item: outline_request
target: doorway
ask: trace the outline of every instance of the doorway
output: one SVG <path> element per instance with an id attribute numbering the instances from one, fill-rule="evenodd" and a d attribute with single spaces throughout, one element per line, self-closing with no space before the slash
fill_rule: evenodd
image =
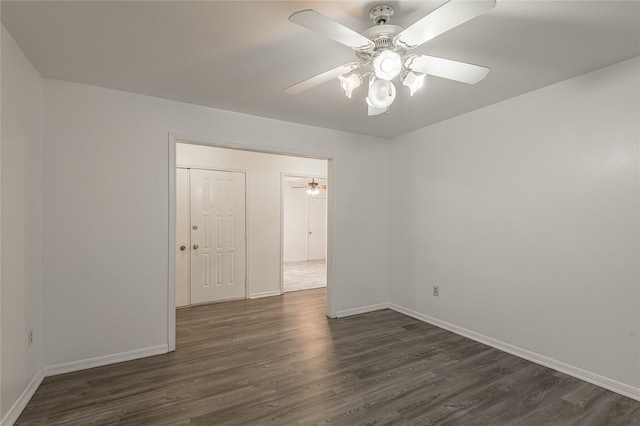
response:
<path id="1" fill-rule="evenodd" d="M 242 299 L 246 298 L 246 272 L 245 173 L 191 168 L 176 168 L 176 307 L 184 307 L 199 304 Z"/>
<path id="2" fill-rule="evenodd" d="M 326 287 L 327 278 L 327 179 L 323 177 L 311 176 L 290 176 L 283 176 L 283 292 L 287 292 Z"/>
<path id="3" fill-rule="evenodd" d="M 255 298 L 282 295 L 283 242 L 282 237 L 282 175 L 321 176 L 328 179 L 327 234 L 327 261 L 326 312 L 329 317 L 336 317 L 336 291 L 333 285 L 333 260 L 332 213 L 335 209 L 332 196 L 331 178 L 334 166 L 330 156 L 300 152 L 266 152 L 258 147 L 249 146 L 239 149 L 236 144 L 203 140 L 169 134 L 169 224 L 168 228 L 169 238 L 168 263 L 169 273 L 167 313 L 168 319 L 168 345 L 170 352 L 176 348 L 177 264 L 181 245 L 177 243 L 177 168 L 200 168 L 244 172 L 246 180 L 246 298 Z"/>
<path id="4" fill-rule="evenodd" d="M 190 181 L 180 169 L 191 169 L 216 170 L 224 172 L 239 172 L 245 176 L 245 284 L 244 298 L 257 298 L 283 295 L 283 195 L 282 176 L 314 176 L 328 181 L 330 160 L 300 156 L 253 151 L 173 139 L 172 151 L 174 156 L 169 163 L 174 164 L 171 203 L 173 207 L 171 231 L 170 274 L 173 278 L 169 289 L 171 293 L 169 306 L 173 307 L 169 320 L 170 335 L 174 329 L 175 308 L 201 302 L 193 302 L 191 286 L 179 286 L 180 280 L 191 280 L 191 256 L 194 252 L 193 245 L 196 241 L 181 240 L 177 233 L 178 228 L 187 229 L 191 234 L 191 213 L 182 211 L 178 203 L 190 202 L 191 196 L 181 195 L 178 186 L 185 184 L 180 181 Z M 323 259 L 329 258 L 328 266 L 322 266 L 331 281 L 331 257 L 324 254 L 331 245 L 325 242 L 321 250 Z M 328 282 L 327 313 L 335 317 L 331 286 Z M 321 209 L 326 218 L 321 222 L 327 227 L 326 216 L 331 207 Z M 323 186 L 323 202 L 326 203 L 328 190 Z M 323 235 L 327 238 L 326 230 Z"/>

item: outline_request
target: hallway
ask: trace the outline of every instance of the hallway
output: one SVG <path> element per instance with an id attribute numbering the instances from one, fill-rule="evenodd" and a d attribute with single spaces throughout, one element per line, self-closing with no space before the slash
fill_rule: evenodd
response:
<path id="1" fill-rule="evenodd" d="M 283 266 L 283 286 L 284 292 L 303 290 L 326 287 L 327 267 L 326 260 L 314 260 L 309 261 L 285 262 Z"/>

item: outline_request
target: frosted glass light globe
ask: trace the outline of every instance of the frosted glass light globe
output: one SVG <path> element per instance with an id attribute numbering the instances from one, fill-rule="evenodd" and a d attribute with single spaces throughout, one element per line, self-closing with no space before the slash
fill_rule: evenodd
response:
<path id="1" fill-rule="evenodd" d="M 373 66 L 376 77 L 381 79 L 390 80 L 397 76 L 401 70 L 402 66 L 401 59 L 399 54 L 390 50 L 384 50 L 376 56 L 373 62 Z"/>
<path id="2" fill-rule="evenodd" d="M 421 73 L 416 73 L 409 71 L 402 80 L 402 84 L 407 87 L 408 87 L 410 91 L 410 95 L 413 96 L 415 92 L 423 86 L 426 75 Z"/>
<path id="3" fill-rule="evenodd" d="M 396 95 L 396 89 L 393 83 L 390 81 L 382 79 L 377 79 L 371 84 L 370 84 L 367 101 L 373 106 L 382 109 L 387 108 L 394 102 Z"/>
<path id="4" fill-rule="evenodd" d="M 362 81 L 360 75 L 356 74 L 357 73 L 353 73 L 346 77 L 343 75 L 338 76 L 339 81 L 341 86 L 345 93 L 348 98 L 351 98 L 352 92 L 355 88 L 359 87 Z"/>

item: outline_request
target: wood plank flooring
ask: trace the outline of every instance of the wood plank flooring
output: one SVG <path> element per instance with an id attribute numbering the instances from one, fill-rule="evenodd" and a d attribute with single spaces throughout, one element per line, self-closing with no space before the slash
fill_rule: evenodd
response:
<path id="1" fill-rule="evenodd" d="M 325 314 L 325 288 L 288 293 L 283 296 L 182 309 L 177 312 L 177 351 L 169 354 L 46 378 L 18 420 L 17 425 L 368 425 L 640 425 L 640 403 L 392 311 L 385 310 L 339 319 L 326 319 Z"/>

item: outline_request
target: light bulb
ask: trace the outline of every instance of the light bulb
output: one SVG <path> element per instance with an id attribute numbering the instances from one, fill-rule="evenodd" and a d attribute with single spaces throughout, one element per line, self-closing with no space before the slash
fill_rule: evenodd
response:
<path id="1" fill-rule="evenodd" d="M 367 99 L 367 103 L 376 108 L 385 109 L 391 105 L 395 99 L 396 95 L 396 90 L 394 84 L 390 81 L 383 79 L 375 79 L 370 85 Z"/>
<path id="2" fill-rule="evenodd" d="M 359 74 L 353 73 L 346 77 L 343 75 L 338 76 L 339 81 L 340 79 L 340 84 L 345 93 L 348 98 L 351 98 L 352 92 L 353 90 L 361 85 L 361 78 Z"/>
<path id="3" fill-rule="evenodd" d="M 409 88 L 411 97 L 419 89 L 423 86 L 426 75 L 427 74 L 417 73 L 409 70 L 402 80 L 403 85 Z"/>
<path id="4" fill-rule="evenodd" d="M 376 76 L 381 79 L 390 80 L 398 75 L 402 68 L 402 62 L 399 54 L 390 50 L 384 50 L 376 56 L 373 62 L 374 71 Z"/>

